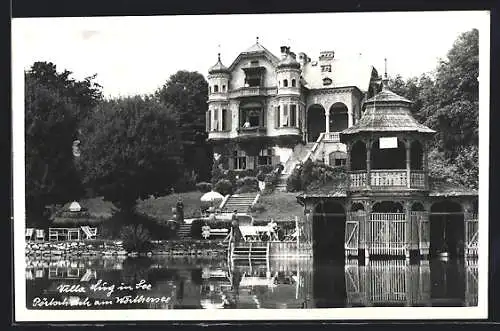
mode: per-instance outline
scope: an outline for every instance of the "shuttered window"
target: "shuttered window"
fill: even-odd
[[[283,105],[283,116],[281,125],[282,127],[286,127],[289,126],[289,120],[288,105],[284,104],[286,105]]]
[[[210,132],[211,130],[211,124],[210,126],[211,120],[211,113],[209,109],[206,113],[206,128],[207,132]]]
[[[275,128],[278,128],[280,125],[280,107],[279,105],[275,107]]]
[[[290,126],[292,127],[296,127],[297,125],[297,106],[295,105],[290,105]]]
[[[231,113],[226,109],[222,109],[222,129],[223,131],[230,130],[231,126],[231,122],[230,124],[231,118]]]
[[[219,109],[214,109],[213,112],[213,117],[212,128],[214,131],[218,131],[219,129],[218,111],[218,110]]]

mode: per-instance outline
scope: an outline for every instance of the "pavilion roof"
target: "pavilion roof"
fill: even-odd
[[[366,110],[359,121],[354,125],[342,131],[340,135],[350,135],[362,132],[416,132],[426,134],[432,134],[437,132],[418,122],[413,116],[410,109],[411,103],[412,102],[384,88],[380,93],[365,102]]]

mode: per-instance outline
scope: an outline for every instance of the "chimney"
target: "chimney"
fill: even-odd
[[[320,54],[319,61],[329,61],[333,60],[334,56],[334,51],[321,51]]]
[[[281,53],[282,58],[284,58],[289,54],[290,50],[290,46],[282,46],[280,47]]]

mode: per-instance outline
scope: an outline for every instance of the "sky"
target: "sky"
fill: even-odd
[[[488,12],[480,11],[462,12],[422,12],[287,14],[121,17],[57,18],[13,18],[12,27],[13,60],[27,69],[36,61],[49,61],[56,64],[58,71],[69,70],[77,80],[97,73],[96,81],[103,86],[103,92],[106,97],[113,97],[152,93],[166,82],[170,76],[179,70],[197,71],[206,77],[208,69],[217,62],[217,52],[221,53],[222,62],[228,67],[239,53],[253,45],[258,37],[261,44],[277,56],[281,45],[288,44],[295,53],[304,52],[313,60],[317,59],[321,50],[334,50],[336,58],[342,59],[361,55],[374,66],[381,75],[384,71],[384,58],[387,58],[387,69],[389,76],[401,75],[405,78],[422,75],[435,69],[439,59],[445,58],[455,39],[462,33],[481,26],[482,22],[489,17]]]

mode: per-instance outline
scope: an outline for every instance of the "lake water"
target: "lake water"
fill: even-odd
[[[31,309],[158,309],[305,308],[319,308],[381,306],[477,306],[477,263],[473,261],[446,261],[434,260],[411,264],[405,261],[371,261],[364,265],[353,262],[314,262],[308,259],[298,260],[273,260],[269,263],[232,265],[225,260],[198,260],[154,257],[150,258],[116,258],[57,260],[28,260],[26,269],[27,307]]]

